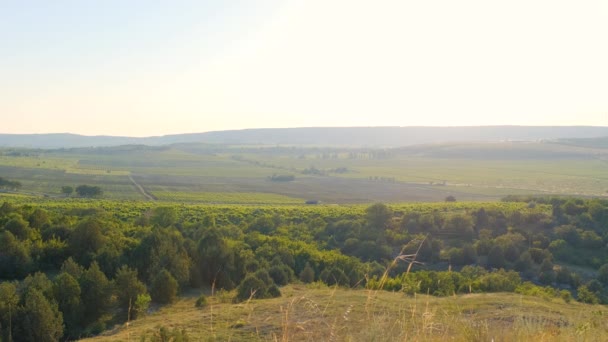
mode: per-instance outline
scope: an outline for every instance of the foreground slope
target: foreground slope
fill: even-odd
[[[333,288],[314,284],[310,285],[290,285],[282,289],[283,296],[279,298],[250,301],[238,304],[230,304],[230,294],[224,293],[209,298],[209,305],[202,309],[195,308],[195,295],[183,297],[175,304],[163,308],[142,319],[120,326],[88,341],[122,341],[158,338],[161,326],[170,332],[174,330],[185,331],[191,340],[232,341],[319,341],[323,340],[352,341],[542,341],[608,341],[608,325],[605,319],[606,312],[604,306],[575,303],[566,303],[560,299],[544,299],[507,293],[461,295],[441,298],[423,295],[408,297],[401,293]]]

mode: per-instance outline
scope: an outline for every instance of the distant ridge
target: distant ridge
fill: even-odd
[[[276,145],[302,145],[374,147],[394,147],[436,143],[472,141],[486,142],[510,140],[515,141],[529,141],[567,139],[579,139],[608,137],[608,127],[588,126],[479,126],[445,127],[412,126],[408,127],[317,127],[295,128],[271,128],[219,131],[147,137],[95,136],[88,136],[66,133],[42,134],[0,134],[0,147],[55,148],[94,147],[136,144],[156,146],[183,143],[251,144]]]

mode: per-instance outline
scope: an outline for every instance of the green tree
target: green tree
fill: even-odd
[[[491,248],[489,254],[488,252],[488,256],[487,263],[488,261],[488,266],[494,268],[501,268],[505,267],[506,263],[505,257],[504,256],[504,252],[501,246],[497,245],[495,245],[495,246]]]
[[[550,259],[546,258],[547,259],[544,259],[540,266],[539,281],[544,284],[547,285],[552,284],[556,279],[556,274],[554,270],[554,266]]]
[[[61,191],[64,195],[69,196],[74,192],[74,188],[71,186],[62,186],[61,189]]]
[[[27,240],[31,238],[32,230],[29,226],[29,223],[25,220],[24,220],[22,216],[18,214],[11,214],[11,219],[4,225],[4,229],[12,233],[17,239],[22,240]]]
[[[177,219],[177,213],[174,207],[164,206],[160,206],[162,207],[157,207],[152,210],[151,217],[151,223],[157,225],[161,227],[167,227],[172,225],[176,223]]]
[[[565,240],[569,245],[574,246],[578,246],[581,241],[581,237],[579,231],[574,227],[570,225],[562,225],[554,229],[555,235],[559,238]]]
[[[8,231],[0,231],[0,273],[3,278],[13,279],[23,277],[29,272],[32,267],[32,260],[27,246],[16,239],[12,233]]]
[[[81,321],[83,309],[80,297],[81,293],[80,285],[76,279],[69,274],[64,272],[55,278],[53,286],[53,293],[58,305],[60,311],[62,312],[66,328],[66,335],[71,338],[77,338],[81,328]]]
[[[299,277],[300,281],[304,282],[305,283],[309,283],[313,282],[315,277],[315,273],[314,271],[308,262],[307,262],[305,266],[301,272],[300,271]]]
[[[235,300],[238,302],[244,301],[250,298],[257,298],[257,299],[278,297],[281,295],[280,291],[266,270],[261,270],[252,274],[248,274],[239,285],[237,288],[237,293]]]
[[[102,189],[100,187],[96,186],[82,185],[78,185],[75,190],[77,194],[81,197],[98,197],[102,195],[103,193]]]
[[[75,279],[80,279],[80,278],[84,272],[84,268],[80,265],[74,261],[72,257],[70,257],[64,261],[60,269],[62,273],[66,273],[70,275]]]
[[[331,286],[332,285],[348,286],[350,284],[350,280],[342,270],[336,267],[326,268],[320,273],[319,278],[322,281],[326,284]]]
[[[41,272],[35,272],[34,274],[30,274],[23,280],[22,287],[26,289],[35,289],[42,293],[46,298],[50,300],[54,300],[53,291],[53,285],[52,281],[48,278],[46,274]]]
[[[219,287],[234,287],[231,271],[234,266],[234,254],[227,242],[220,234],[217,228],[210,228],[205,232],[203,236],[199,241],[197,250],[198,258],[198,264],[201,271],[201,278],[210,285],[214,283]]]
[[[533,261],[531,255],[529,251],[526,251],[521,254],[515,264],[515,268],[517,271],[524,272],[528,270],[532,267]]]
[[[138,295],[144,294],[148,293],[146,287],[137,277],[137,270],[131,269],[128,266],[124,265],[118,269],[114,281],[114,290],[120,307],[125,310],[131,310],[136,300]]]
[[[96,322],[100,318],[107,313],[111,305],[112,289],[112,285],[105,275],[100,269],[97,263],[93,262],[89,268],[83,274],[80,280],[81,292],[81,297],[84,309],[83,320],[85,325]]]
[[[578,287],[577,292],[577,300],[580,302],[590,304],[598,304],[599,300],[597,296],[584,285],[582,285]]]
[[[164,269],[168,270],[176,279],[181,286],[185,286],[190,279],[190,270],[192,262],[185,247],[185,241],[180,232],[173,228],[156,228],[146,237],[142,241],[136,248],[134,252],[134,260],[140,275],[150,283],[154,276]]]
[[[134,307],[131,311],[131,318],[133,319],[138,318],[143,316],[147,313],[151,300],[151,299],[150,295],[146,293],[147,294],[142,294],[138,295],[134,305]]]
[[[69,246],[73,256],[80,264],[86,265],[93,259],[95,255],[103,246],[106,242],[106,238],[102,232],[102,222],[98,219],[94,218],[90,218],[79,223],[73,231],[69,241]]]
[[[14,319],[19,301],[19,297],[17,293],[17,289],[14,283],[2,282],[0,284],[0,340],[12,341],[12,335]]]
[[[46,226],[46,225],[50,224],[50,220],[48,212],[40,208],[36,208],[29,216],[28,218],[29,226],[35,229],[39,230]]]
[[[605,285],[608,285],[608,264],[604,264],[599,268],[597,278],[599,281]]]
[[[41,292],[34,288],[29,288],[25,294],[25,302],[23,308],[21,309],[20,322],[21,327],[20,332],[21,336],[26,340],[30,341],[51,342],[57,341],[63,336],[63,315],[58,309],[57,304],[49,301]]]
[[[386,205],[382,203],[377,203],[372,205],[366,209],[366,218],[368,223],[373,229],[380,230],[384,230],[387,226],[393,214],[392,210]]]
[[[178,288],[178,284],[174,277],[167,270],[163,269],[154,278],[152,282],[151,292],[151,296],[153,301],[158,303],[165,304],[172,303],[175,299],[177,294]]]

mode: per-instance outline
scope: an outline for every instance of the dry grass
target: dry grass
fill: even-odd
[[[603,306],[594,306],[577,303],[566,303],[557,299],[552,301],[513,294],[475,294],[440,298],[423,295],[410,297],[397,293],[330,288],[317,284],[311,286],[291,285],[282,289],[283,297],[263,300],[252,300],[239,304],[231,304],[226,294],[210,297],[210,305],[203,309],[194,308],[195,298],[182,298],[177,303],[163,308],[145,318],[132,322],[128,328],[121,326],[91,340],[96,341],[139,341],[142,335],[152,336],[160,327],[186,329],[191,341],[493,341],[608,341],[608,324]]]

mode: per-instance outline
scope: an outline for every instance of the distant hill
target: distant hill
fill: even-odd
[[[608,135],[603,137],[589,138],[580,138],[562,139],[558,139],[551,142],[554,143],[564,145],[581,147],[590,148],[604,149],[608,149]]]
[[[139,138],[135,137],[105,136],[86,136],[66,133],[50,134],[0,134],[0,147],[61,148],[105,146],[116,146],[130,144],[140,144],[153,146],[195,142],[225,144],[302,145],[372,147],[393,147],[452,142],[530,141],[566,139],[582,139],[608,137],[608,127],[580,126],[468,126],[464,127],[329,127],[253,129],[220,131],[200,133],[170,135]]]

